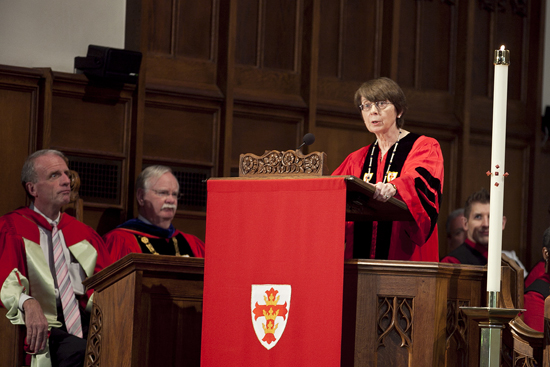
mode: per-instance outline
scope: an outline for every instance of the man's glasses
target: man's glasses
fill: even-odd
[[[359,104],[359,109],[362,111],[367,112],[365,111],[370,111],[373,105],[376,106],[376,107],[378,111],[383,110],[393,103],[386,101],[378,101],[373,103],[367,102],[360,105]]]
[[[168,196],[172,196],[175,200],[178,200],[182,198],[183,197],[183,193],[174,192],[170,193],[170,191],[166,190],[156,190],[152,189],[151,191],[152,191],[157,195],[164,199],[168,197]]]

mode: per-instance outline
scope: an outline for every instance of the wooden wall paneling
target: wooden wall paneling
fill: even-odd
[[[522,98],[525,102],[525,119],[531,122],[534,133],[530,143],[532,148],[532,156],[530,160],[531,184],[528,190],[529,194],[528,200],[529,204],[529,209],[527,213],[527,220],[528,226],[527,231],[526,266],[530,269],[540,258],[540,246],[542,233],[549,225],[548,210],[541,210],[540,205],[545,202],[550,203],[547,187],[548,180],[541,178],[540,171],[548,172],[548,165],[544,166],[539,165],[546,153],[541,147],[543,136],[540,126],[542,106],[541,100],[543,79],[542,77],[544,61],[544,39],[541,35],[545,33],[546,15],[546,2],[538,0],[528,2],[528,48],[529,56],[524,64],[522,84]]]
[[[126,219],[137,216],[137,207],[133,195],[135,191],[135,181],[142,169],[144,119],[145,111],[146,86],[148,66],[148,43],[150,11],[150,2],[147,0],[129,0],[126,4],[125,48],[132,50],[141,52],[143,56],[140,68],[140,76],[133,95],[134,101],[132,115],[130,135],[131,139],[128,160],[128,187],[127,204]]]
[[[529,53],[528,40],[528,20],[526,16],[513,10],[514,2],[499,4],[500,9],[494,13],[495,21],[495,29],[493,30],[492,45],[496,51],[501,45],[505,45],[506,49],[510,50],[510,62],[508,78],[508,99],[513,100],[521,100],[523,95],[522,91],[525,68],[527,64],[527,60]],[[514,3],[519,4],[519,1]]]
[[[367,0],[367,2],[343,0],[340,11],[331,16],[340,15],[339,50],[331,50],[331,52],[336,51],[335,55],[338,55],[338,77],[343,80],[348,81],[364,81],[371,79],[379,74],[379,66],[382,44],[381,46],[380,31],[370,33],[375,29],[379,30],[382,26],[381,18],[382,6],[381,1],[372,2]],[[327,13],[321,15],[327,16]]]
[[[259,16],[261,3],[257,0],[243,0],[239,2],[237,30],[238,41],[235,50],[235,62],[240,65],[257,66],[259,65],[259,57],[258,52],[260,40],[258,31],[260,20]]]
[[[492,31],[492,13],[478,6],[479,1],[474,1],[475,5],[468,10],[473,14],[474,19],[473,30],[474,28],[475,41],[471,45],[473,53],[473,57],[474,63],[471,71],[472,93],[474,99],[477,96],[487,96],[492,95],[492,91],[493,87],[492,82],[493,55],[494,49],[490,36]],[[479,110],[472,105],[472,111],[477,111]],[[478,116],[472,116],[473,118]]]
[[[384,0],[382,4],[383,8],[382,19],[382,33],[380,39],[381,44],[380,71],[380,75],[387,76],[396,81],[400,58],[398,57],[399,53],[400,40],[399,35],[399,28],[401,24],[400,1],[388,0]]]
[[[547,168],[550,167],[550,143],[546,142],[540,149],[537,157],[534,171],[532,175],[535,185],[532,193],[533,201],[533,206],[531,207],[532,221],[530,241],[528,243],[528,255],[526,266],[529,266],[528,271],[537,262],[542,259],[542,236],[545,230],[550,227],[550,191],[549,187],[550,177],[550,170]]]
[[[419,10],[420,2],[401,1],[399,8],[400,15],[399,20],[400,20],[398,38],[399,36],[399,53],[395,56],[399,61],[397,74],[395,78],[402,88],[411,88],[415,87],[417,80],[416,76],[418,67],[418,63],[417,59],[418,53],[418,43],[419,35],[418,24],[420,15]]]
[[[507,138],[506,160],[505,167],[509,175],[505,181],[504,211],[503,214],[507,217],[506,228],[503,237],[503,250],[514,250],[518,255],[523,264],[528,262],[527,255],[527,235],[528,229],[527,214],[529,210],[529,187],[531,186],[532,174],[530,170],[530,161],[532,157],[530,146],[528,141],[524,141],[517,139]]]
[[[262,69],[275,69],[290,72],[296,71],[300,56],[299,47],[300,38],[302,0],[283,0],[275,2],[263,0],[240,0],[237,18],[238,25],[237,30],[237,63],[244,66],[255,67]],[[251,44],[245,44],[247,40]]]
[[[232,172],[234,176],[238,171],[239,155],[246,153],[252,153],[257,155],[261,155],[267,150],[294,150],[300,145],[303,134],[304,115],[299,112],[289,110],[283,106],[265,108],[239,105],[236,105],[233,120],[233,136],[231,160]]]
[[[473,117],[475,125],[490,131],[492,124],[492,103],[494,72],[493,62],[494,58],[494,51],[504,44],[510,52],[510,63],[508,75],[508,104],[512,106],[515,101],[519,102],[525,99],[523,91],[526,86],[523,81],[528,60],[528,54],[527,19],[512,12],[511,5],[502,3],[497,6],[505,8],[497,10],[488,6],[474,8],[476,21],[475,28],[478,42],[473,44],[476,62],[473,68],[473,93],[476,100],[473,110],[477,112]],[[524,111],[508,107],[508,121],[512,129],[516,125],[523,125],[526,121]]]
[[[172,222],[174,227],[186,233],[193,234],[205,242],[206,224],[206,213],[188,212],[179,210]]]
[[[375,141],[374,134],[369,133],[363,122],[358,109],[356,115],[344,116],[336,116],[319,113],[316,119],[316,142],[311,146],[311,150],[319,151],[327,153],[327,161],[329,172],[333,172],[344,160],[349,154]]]
[[[234,85],[235,99],[250,102],[261,102],[270,101],[295,107],[304,108],[305,104],[301,96],[301,62],[303,27],[303,0],[264,1],[260,0],[256,5],[253,0],[239,2],[237,18],[236,50],[239,56],[238,60],[247,64],[236,64],[234,69],[235,75]],[[253,57],[251,46],[240,46],[245,42],[251,39],[254,33],[256,41],[255,57]],[[243,17],[252,17],[256,19],[243,20]],[[248,2],[251,6],[247,7]]]
[[[301,95],[307,106],[307,113],[304,125],[304,132],[315,133],[317,102],[319,62],[319,46],[320,42],[319,38],[320,30],[320,0],[304,0],[303,25],[303,34],[301,56],[301,68],[300,72],[301,78]],[[301,150],[306,153],[311,151],[310,147],[304,146]]]
[[[3,215],[17,208],[26,204],[26,195],[20,180],[22,167],[27,156],[36,149],[37,141],[37,131],[42,121],[40,113],[40,105],[42,73],[36,70],[4,66],[0,66],[0,109],[2,113],[0,135],[0,167],[4,177],[2,185],[3,199],[0,203],[0,215]]]
[[[83,75],[61,73],[53,72],[51,105],[52,105],[50,134],[49,143],[52,148],[61,150],[70,157],[70,166],[75,167],[81,178],[80,194],[84,201],[84,222],[96,229],[113,228],[126,216],[128,208],[128,195],[130,163],[128,159],[130,154],[133,101],[135,86],[126,85],[120,90],[90,83]]]
[[[399,65],[398,81],[405,92],[410,106],[410,114],[405,118],[430,123],[438,122],[446,125],[459,125],[455,115],[454,94],[456,71],[458,9],[454,2],[441,2],[419,1],[413,3],[401,4],[401,23],[399,29],[400,36],[398,61]]]
[[[417,88],[442,91],[447,93],[454,90],[454,78],[455,74],[454,70],[456,66],[457,28],[458,15],[456,3],[451,1],[445,2],[418,1],[418,17],[416,46],[417,54],[414,56],[417,63],[417,80],[414,81]],[[408,62],[407,58],[402,58],[403,62]],[[402,31],[409,31],[405,29]]]
[[[204,60],[215,60],[215,48],[217,20],[218,1],[214,0],[197,2],[190,0],[180,0],[175,3],[176,9],[175,20],[173,30],[174,35],[173,52],[176,57],[186,57]],[[155,6],[159,2],[154,2]]]
[[[472,107],[472,77],[475,66],[473,44],[477,42],[475,30],[475,20],[473,8],[479,5],[474,0],[458,2],[457,47],[457,51],[456,55],[457,59],[454,98],[454,111],[459,123],[458,129],[456,131],[459,138],[457,165],[457,182],[455,190],[447,192],[447,195],[453,196],[457,207],[461,207],[464,205],[465,197],[467,191],[464,186],[467,177],[465,164],[466,158],[469,154],[470,134],[471,118],[476,112]]]
[[[217,85],[225,98],[222,102],[219,127],[217,134],[219,144],[217,162],[217,176],[230,176],[231,168],[231,160],[233,140],[233,130],[235,75],[235,60],[239,42],[237,42],[238,24],[238,2],[234,1],[223,1],[220,5],[220,24],[218,28],[218,58]]]
[[[51,143],[51,124],[52,114],[53,82],[53,71],[48,68],[41,68],[43,78],[41,82],[40,109],[41,121],[36,132],[36,150],[49,147]]]
[[[325,0],[320,2],[319,47],[319,61],[318,100],[323,105],[318,108],[324,111],[332,111],[350,113],[354,111],[353,100],[354,93],[362,83],[379,75],[380,71],[381,48],[388,46],[381,44],[379,28],[381,24],[382,1],[353,2],[348,0],[334,1]]]
[[[460,130],[461,122],[455,112],[454,103],[454,95],[446,91],[442,92],[441,91],[407,88],[402,88],[406,96],[408,106],[408,110],[404,116],[407,127],[420,125],[429,126],[438,126],[444,129],[454,131]]]
[[[147,38],[147,77],[148,81],[166,84],[201,84],[216,85],[216,58],[219,18],[218,20],[219,0],[196,1],[190,0],[181,0],[170,2],[163,2],[149,0],[147,5],[149,12]]]
[[[341,58],[342,18],[342,1],[320,1],[319,39],[323,41],[319,43],[319,76],[324,77],[341,78],[341,67],[340,62]],[[367,36],[366,39],[371,41],[371,39],[366,31]],[[363,47],[357,47],[359,50]],[[369,22],[364,23],[369,24]]]
[[[496,29],[494,37],[495,50],[501,45],[505,45],[510,51],[510,64],[508,74],[508,94],[507,133],[531,134],[534,132],[533,126],[535,121],[527,118],[526,104],[528,68],[530,43],[528,30],[528,23],[527,14],[523,15],[514,10],[513,2],[502,12],[497,12],[496,19]]]
[[[263,10],[260,15],[263,19],[261,26],[260,34],[262,34],[260,48],[260,67],[268,69],[276,69],[288,71],[288,72],[297,71],[300,63],[300,55],[302,34],[301,30],[303,18],[302,9],[302,0],[290,0],[268,1],[263,0],[261,8]]]
[[[172,98],[158,94],[154,98],[148,97],[146,103],[143,142],[143,158],[149,160],[160,160],[180,163],[197,164],[214,167],[215,159],[217,155],[217,144],[216,133],[218,129],[220,109],[218,104],[205,101],[182,100],[181,98]]]
[[[118,208],[114,206],[105,207],[105,205],[101,206],[87,204],[85,206],[84,219],[84,223],[95,229],[97,233],[101,236],[112,230],[122,223],[127,220],[128,212],[126,208]]]
[[[94,88],[83,75],[55,73],[54,77],[52,107],[52,120],[50,144],[60,149],[84,152],[92,152],[122,156],[126,155],[129,138],[128,134],[132,108],[132,95],[133,87],[128,85],[128,89],[121,92],[110,88]],[[93,100],[95,93],[102,97],[113,93],[113,101]]]

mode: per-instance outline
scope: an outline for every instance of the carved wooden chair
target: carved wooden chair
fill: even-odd
[[[501,365],[506,367],[527,366],[545,366],[550,367],[549,358],[549,352],[547,346],[550,342],[550,324],[548,320],[550,317],[550,297],[545,300],[545,318],[544,333],[533,329],[524,323],[521,315],[510,321],[502,333]],[[506,284],[507,294],[504,294],[499,301],[499,307],[507,307],[516,306],[513,308],[523,309],[523,298],[524,288],[523,271],[517,271],[516,262],[510,259],[503,254],[502,262],[503,266],[502,277],[503,294]],[[514,300],[513,291],[518,291],[518,296],[521,295],[521,299]],[[521,274],[522,278],[516,277],[516,272]],[[512,284],[516,283],[515,288]]]
[[[6,316],[8,310],[0,306],[0,366],[13,366],[17,367],[21,366],[25,366],[25,358],[26,354],[23,349],[24,341],[26,331],[25,327],[13,326]]]
[[[7,311],[4,307],[0,307],[0,366],[13,366],[15,367],[26,366],[26,354],[23,348],[27,329],[23,326],[17,326],[12,324],[6,317]],[[80,179],[77,172],[72,170],[68,173],[71,179],[71,199],[69,203],[62,208],[62,211],[74,216],[80,221],[83,221],[83,200],[79,197]]]
[[[67,213],[73,216],[78,220],[82,222],[83,220],[83,200],[79,196],[80,182],[81,184],[80,178],[77,172],[73,170],[69,170],[69,176],[71,180],[70,188],[71,186],[70,202],[62,208],[62,211]]]
[[[550,367],[550,297],[545,298],[544,317],[544,324],[543,347],[544,349],[543,354],[542,367]]]
[[[519,315],[509,323],[502,333],[501,365],[506,367],[527,366],[542,366],[543,353],[545,349],[544,333],[537,331],[526,325]]]
[[[501,280],[502,288],[499,294],[498,305],[499,308],[511,308],[522,309],[524,302],[523,298],[524,292],[524,270],[517,264],[515,260],[511,259],[506,255],[502,253],[501,258]]]

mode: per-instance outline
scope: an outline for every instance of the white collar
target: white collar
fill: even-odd
[[[37,208],[34,205],[34,203],[31,203],[30,208],[32,210],[44,217],[47,221],[49,223],[53,226],[54,224],[58,226],[61,214],[60,212],[59,214],[55,221],[54,219],[53,221],[45,215]]]
[[[152,223],[145,218],[140,214],[139,214],[137,219],[147,224],[152,225],[153,225]]]

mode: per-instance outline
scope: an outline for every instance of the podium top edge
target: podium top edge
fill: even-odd
[[[126,275],[132,272],[139,271],[152,271],[160,273],[183,273],[204,274],[204,258],[166,255],[158,255],[138,253],[131,253],[106,267],[99,272],[85,279],[82,283],[88,288],[96,288],[100,283],[109,284]]]
[[[316,179],[314,180],[323,179],[333,179],[338,178],[355,177],[353,176],[346,176],[316,175],[275,175],[265,174],[267,175],[262,175],[238,177],[212,177],[207,180],[245,180],[243,181],[250,180],[271,180],[292,179]]]

